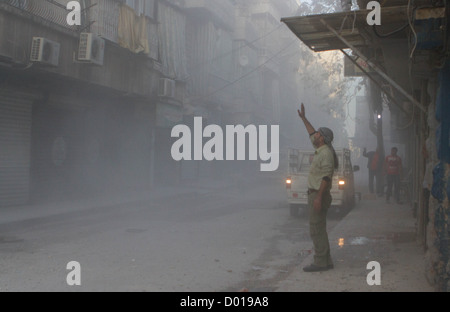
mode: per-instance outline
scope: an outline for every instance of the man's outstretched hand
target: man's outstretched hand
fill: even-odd
[[[301,105],[301,110],[298,110],[298,114],[301,119],[307,118],[305,116],[305,108],[303,102]]]

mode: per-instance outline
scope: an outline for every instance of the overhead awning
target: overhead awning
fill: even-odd
[[[327,14],[292,17],[283,18],[281,19],[298,38],[313,51],[318,52],[333,50],[341,50],[347,57],[352,58],[343,50],[351,49],[353,54],[362,60],[388,83],[403,95],[408,100],[420,109],[425,112],[425,108],[402,86],[389,76],[389,70],[379,64],[382,60],[371,59],[362,53],[362,48],[370,48],[374,50],[381,47],[386,39],[390,42],[397,40],[404,40],[408,39],[408,33],[404,30],[409,27],[413,27],[411,17],[413,13],[411,6],[394,6],[381,8],[381,25],[377,26],[370,25],[367,20],[371,10],[350,11]],[[360,66],[360,69],[364,71],[368,77],[375,81],[377,80]]]
[[[291,17],[282,18],[281,21],[285,23],[294,34],[311,49],[317,52],[340,49],[350,48],[345,44],[332,32],[328,28],[323,22],[324,21],[352,45],[357,48],[370,46],[377,42],[377,37],[381,37],[386,34],[391,33],[407,25],[408,23],[408,6],[398,6],[394,7],[387,7],[381,8],[381,26],[370,26],[366,20],[371,10],[364,10],[315,15]],[[392,38],[405,38],[405,32],[400,32],[389,37]]]

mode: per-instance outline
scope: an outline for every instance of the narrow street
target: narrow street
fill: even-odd
[[[0,224],[0,291],[84,292],[95,291],[165,292],[350,291],[450,291],[450,144],[450,55],[449,6],[447,1],[295,0],[132,0],[41,0],[37,1],[5,0],[0,1]],[[306,200],[325,203],[321,189],[331,182],[334,207],[353,206],[356,191],[357,204],[348,214],[328,214],[328,235],[333,264],[327,258],[327,270],[311,267],[313,256],[307,213],[293,217]],[[367,279],[369,262],[377,263],[374,275],[383,282],[375,288]]]
[[[273,291],[276,281],[285,278],[298,263],[312,251],[306,217],[291,218],[289,214],[284,195],[284,185],[275,177],[256,185],[248,185],[244,188],[232,187],[224,191],[168,197],[164,200],[105,206],[50,216],[0,224],[0,291],[238,291],[244,289],[251,291]],[[70,271],[65,268],[70,261],[78,261],[81,267],[81,286],[67,286],[66,278]],[[330,220],[331,227],[337,220]]]

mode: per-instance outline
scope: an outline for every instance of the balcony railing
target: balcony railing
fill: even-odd
[[[232,3],[228,0],[186,0],[185,3],[185,8],[191,10],[203,10],[207,12],[213,16],[215,20],[219,21],[223,25],[229,28],[232,28],[234,24],[234,7]]]
[[[248,42],[252,42],[256,40],[258,38],[258,34],[256,29],[254,25],[247,20],[247,18],[239,17],[236,18],[235,31],[235,35],[234,39],[237,40],[244,40]]]
[[[104,38],[117,43],[118,41],[118,29],[120,12],[120,6],[123,2],[116,0],[98,0],[97,5],[90,8],[89,11],[89,18],[92,22],[89,31],[90,31],[103,37]]]
[[[69,12],[66,8],[65,1],[45,0],[3,0],[2,2],[12,7],[14,7],[24,12],[34,16],[40,17],[46,21],[60,26],[72,31],[79,31],[80,28],[83,28],[83,25],[79,26],[75,25],[71,27],[67,22],[67,16]]]
[[[75,33],[82,32],[92,32],[110,41],[117,43],[119,42],[119,24],[120,10],[124,2],[121,0],[104,0],[86,1],[86,8],[82,8],[82,14],[81,25],[70,26],[67,22],[67,17],[70,12],[67,10],[66,6],[69,0],[0,0],[0,5],[5,4],[9,7],[18,9],[25,15],[41,18],[43,23],[49,23],[52,25],[57,25],[65,29]],[[149,58],[158,59],[158,24],[154,22],[150,22],[150,17],[147,24],[148,39],[150,47]],[[84,2],[80,1],[82,7]]]
[[[267,1],[264,1],[259,3],[251,5],[251,13],[255,15],[267,15],[271,16],[274,20],[279,21],[281,18],[280,14],[276,8],[271,2]]]

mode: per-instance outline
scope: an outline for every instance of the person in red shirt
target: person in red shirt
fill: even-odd
[[[396,147],[392,147],[390,155],[386,156],[383,168],[384,173],[387,177],[387,186],[386,201],[388,204],[392,195],[392,191],[394,188],[394,196],[397,203],[400,203],[400,194],[399,190],[400,184],[400,179],[402,172],[402,162],[401,158],[397,154],[398,150]]]
[[[363,156],[367,158],[368,158],[367,169],[368,167],[369,175],[369,190],[372,195],[374,192],[374,179],[380,179],[380,175],[376,173],[378,173],[382,166],[382,157],[379,152],[379,148],[378,148],[374,151],[367,152],[366,148],[364,148],[363,152]],[[377,189],[377,194],[381,194],[382,192],[381,190],[380,192],[378,186]]]

